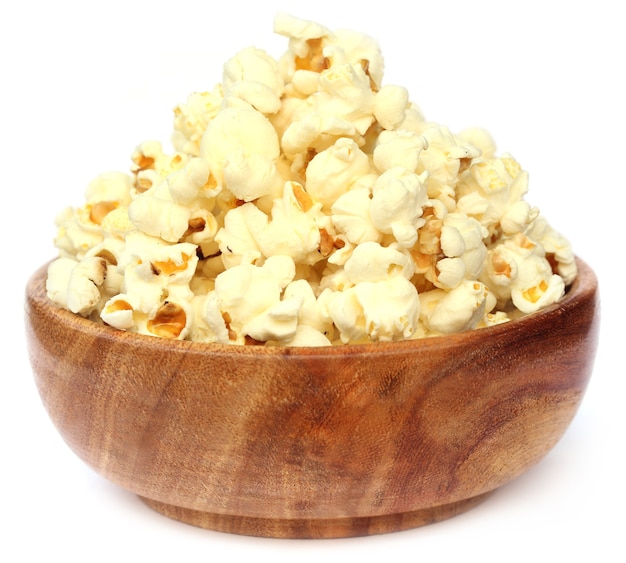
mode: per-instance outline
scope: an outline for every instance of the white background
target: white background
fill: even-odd
[[[591,558],[595,561],[624,561],[623,527],[624,481],[624,383],[623,344],[626,159],[623,21],[616,2],[490,2],[484,1],[410,2],[391,0],[374,3],[339,1],[296,2],[116,1],[100,2],[6,2],[1,11],[0,161],[3,337],[0,401],[1,487],[0,561],[207,561],[242,557],[261,561],[420,560],[543,561]],[[84,187],[99,171],[128,169],[132,148],[145,139],[158,139],[169,147],[173,107],[194,90],[208,90],[221,80],[221,64],[243,47],[255,45],[278,57],[286,48],[286,40],[272,33],[273,15],[280,9],[327,26],[363,31],[379,39],[386,61],[385,82],[405,85],[428,119],[449,125],[453,131],[476,124],[490,129],[501,151],[511,152],[530,173],[529,202],[538,206],[551,223],[571,240],[576,252],[594,268],[601,282],[602,328],[595,370],[582,407],[563,439],[540,464],[468,513],[436,525],[383,536],[341,540],[278,540],[247,538],[202,530],[166,519],[92,472],[68,449],[47,418],[36,391],[26,355],[23,331],[23,291],[28,276],[53,256],[54,216],[65,206],[82,204]]]

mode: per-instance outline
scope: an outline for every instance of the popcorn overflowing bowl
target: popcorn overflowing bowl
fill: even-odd
[[[518,476],[539,461],[562,436],[580,405],[592,369],[598,323],[595,275],[584,263],[579,262],[580,273],[562,301],[539,312],[508,323],[458,334],[400,342],[324,347],[270,347],[211,344],[157,338],[120,331],[77,316],[51,303],[45,295],[45,267],[33,276],[28,287],[28,332],[30,353],[40,394],[54,424],[74,452],[101,475],[140,496],[150,507],[174,519],[214,530],[260,536],[310,538],[367,535],[401,530],[447,519],[476,505],[494,490]]]
[[[526,199],[529,175],[509,153],[499,154],[490,133],[477,127],[458,132],[426,120],[403,86],[382,84],[383,59],[377,43],[366,34],[335,30],[279,13],[274,29],[289,39],[287,52],[277,60],[258,48],[245,48],[225,63],[222,81],[210,91],[193,93],[174,109],[173,153],[151,139],[134,147],[129,172],[105,172],[88,184],[83,206],[66,208],[56,218],[58,256],[34,274],[27,291],[27,324],[31,359],[43,401],[67,442],[88,464],[165,514],[204,527],[250,534],[290,537],[329,537],[377,533],[421,525],[460,513],[540,459],[560,437],[577,409],[590,374],[597,330],[596,277],[575,254],[569,244]]]

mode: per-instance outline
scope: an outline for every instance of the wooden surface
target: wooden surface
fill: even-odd
[[[35,273],[27,286],[26,321],[30,359],[43,404],[70,449],[104,477],[142,497],[147,504],[167,516],[207,528],[243,534],[279,537],[341,537],[394,531],[446,519],[479,503],[487,494],[535,465],[562,436],[581,402],[593,366],[599,321],[597,278],[584,262],[579,261],[580,275],[560,305],[517,321],[467,333],[412,342],[321,348],[275,348],[210,345],[134,335],[93,323],[53,306],[44,295],[45,267]]]

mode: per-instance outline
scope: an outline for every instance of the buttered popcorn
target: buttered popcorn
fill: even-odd
[[[383,84],[383,58],[376,40],[355,31],[338,31],[282,13],[275,17],[274,30],[287,39],[287,50],[278,59],[255,47],[246,47],[225,62],[221,81],[204,92],[194,92],[174,109],[171,152],[154,140],[143,141],[130,152],[130,171],[100,174],[87,186],[84,205],[58,214],[56,244],[60,256],[48,268],[47,292],[50,299],[70,311],[121,330],[167,338],[239,345],[320,346],[414,339],[480,328],[534,312],[559,301],[578,273],[570,244],[524,199],[528,190],[528,175],[510,153],[499,154],[491,134],[477,127],[454,134],[447,126],[426,120],[404,86]]]

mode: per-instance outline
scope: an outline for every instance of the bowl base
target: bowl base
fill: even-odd
[[[493,491],[452,503],[403,513],[376,516],[321,519],[276,519],[226,515],[199,511],[171,505],[140,496],[139,497],[146,505],[164,516],[195,526],[215,531],[251,536],[277,538],[305,539],[326,538],[341,538],[365,536],[401,531],[419,527],[445,520],[463,513],[483,502]]]

